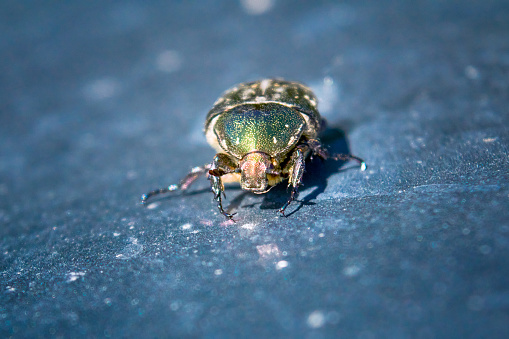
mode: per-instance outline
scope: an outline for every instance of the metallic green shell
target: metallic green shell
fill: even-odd
[[[280,79],[266,79],[254,82],[242,83],[227,91],[218,99],[206,117],[205,128],[205,133],[210,133],[208,128],[214,128],[215,121],[218,116],[227,112],[240,105],[269,103],[273,103],[292,108],[299,112],[307,122],[302,133],[308,137],[316,137],[320,130],[321,122],[321,118],[317,108],[317,100],[315,95],[308,87],[296,82],[285,81]]]
[[[248,153],[255,151],[260,151],[265,153],[272,157],[288,153],[295,145],[299,141],[306,123],[305,120],[299,112],[292,108],[278,104],[270,103],[265,103],[261,104],[255,104],[239,105],[219,116],[214,126],[214,131],[218,141],[222,148],[232,155],[239,159]]]

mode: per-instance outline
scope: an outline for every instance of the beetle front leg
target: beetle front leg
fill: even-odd
[[[222,200],[221,193],[225,198],[224,186],[220,176],[231,173],[238,172],[236,163],[227,155],[223,153],[218,153],[215,157],[208,172],[211,183],[211,189],[214,195],[214,199],[217,201],[217,205],[220,213],[226,217],[231,220],[235,214],[230,214],[226,212],[223,208],[222,204]]]
[[[143,194],[141,198],[141,203],[146,204],[149,199],[157,195],[163,194],[179,190],[183,191],[187,190],[196,179],[200,176],[206,174],[211,167],[211,164],[207,164],[207,165],[195,167],[181,180],[179,184],[172,184],[167,187],[154,190],[146,194]]]
[[[289,169],[289,180],[288,187],[292,186],[292,189],[290,197],[283,207],[278,211],[284,216],[285,216],[284,212],[286,209],[295,198],[298,193],[298,188],[302,181],[302,177],[304,173],[305,165],[306,153],[310,151],[307,146],[301,145],[296,148],[292,153],[290,161],[288,165]]]
[[[345,154],[330,154],[328,150],[321,144],[319,140],[315,139],[309,139],[306,143],[310,148],[313,154],[318,156],[324,160],[331,159],[338,161],[340,160],[345,161],[354,160],[358,162],[360,166],[361,171],[366,170],[367,166],[363,159],[353,155]]]
[[[214,198],[217,202],[217,206],[221,214],[231,220],[236,213],[230,214],[226,212],[223,208],[222,204],[222,200],[221,193],[222,193],[224,197],[224,186],[220,177],[212,175],[210,175],[211,187],[211,189],[214,195]]]

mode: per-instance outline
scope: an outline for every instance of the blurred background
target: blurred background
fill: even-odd
[[[509,161],[508,157],[509,89],[509,4],[505,1],[414,0],[346,1],[234,0],[189,2],[168,1],[2,1],[0,9],[0,337],[202,337],[219,338],[260,337],[433,338],[506,338],[509,334]],[[277,211],[289,196],[283,185],[262,196],[246,194],[236,187],[227,188],[225,206],[236,214],[236,223],[227,222],[218,212],[205,179],[199,180],[189,195],[164,198],[144,209],[139,203],[141,193],[179,181],[192,167],[210,162],[215,154],[203,135],[203,120],[217,98],[234,84],[268,77],[280,77],[308,84],[319,97],[319,110],[329,123],[331,150],[351,153],[366,159],[368,170],[362,173],[352,164],[312,162],[308,167],[299,199],[289,208],[290,216],[282,219]]]

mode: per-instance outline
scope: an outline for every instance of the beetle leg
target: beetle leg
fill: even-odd
[[[285,210],[295,198],[298,192],[298,187],[300,186],[305,167],[305,162],[306,156],[309,151],[309,147],[305,145],[301,145],[296,147],[292,153],[291,158],[288,165],[289,169],[289,180],[288,187],[292,186],[292,189],[290,197],[283,207],[278,211],[284,216],[285,216],[284,212]]]
[[[211,189],[214,194],[214,198],[217,202],[217,206],[221,214],[228,218],[228,219],[233,220],[233,216],[237,213],[230,214],[226,212],[223,208],[222,203],[222,199],[221,194],[222,192],[224,197],[224,186],[220,177],[212,175],[210,175],[211,187]]]
[[[217,205],[220,213],[226,217],[231,220],[235,214],[230,214],[226,212],[223,208],[222,204],[222,200],[221,193],[225,198],[224,186],[220,176],[231,173],[238,172],[237,168],[237,164],[227,155],[223,153],[217,153],[208,171],[210,182],[211,180],[211,189],[214,195],[214,199],[217,201]]]
[[[358,162],[360,166],[361,171],[366,170],[367,166],[363,159],[359,158],[359,157],[347,154],[330,154],[327,149],[323,147],[319,140],[315,139],[308,139],[307,144],[310,148],[313,154],[318,156],[324,160],[331,159],[338,161],[339,160],[345,161],[354,160]]]
[[[193,168],[190,173],[189,173],[181,180],[179,184],[173,184],[167,187],[159,189],[154,190],[146,194],[143,194],[141,198],[141,203],[146,204],[148,200],[154,196],[167,193],[178,190],[184,191],[188,189],[193,182],[200,176],[205,174],[210,168],[212,164],[206,164],[206,165]]]

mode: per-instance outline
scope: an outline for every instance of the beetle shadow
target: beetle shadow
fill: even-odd
[[[307,160],[300,191],[306,190],[306,196],[302,199],[296,198],[286,211],[285,215],[290,216],[298,211],[305,205],[315,205],[314,200],[326,190],[328,179],[331,175],[354,168],[349,166],[344,167],[347,161],[336,161],[331,159],[324,161],[316,157],[311,160]],[[321,134],[320,139],[322,143],[329,151],[332,154],[336,153],[341,154],[351,154],[345,131],[336,127],[330,127]],[[266,194],[260,206],[261,209],[279,209],[285,204],[289,197],[291,188],[287,188],[286,181],[274,188]],[[250,206],[241,206],[244,207],[252,207]]]

